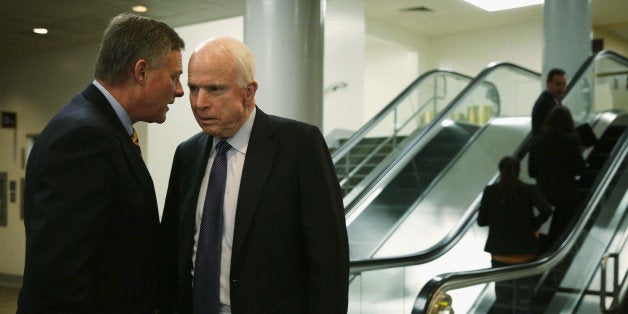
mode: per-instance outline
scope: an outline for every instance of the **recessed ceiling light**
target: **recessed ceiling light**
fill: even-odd
[[[148,11],[147,7],[139,5],[137,5],[132,7],[132,10],[139,13],[143,13]]]
[[[49,31],[45,28],[34,28],[33,31],[34,33],[39,34],[47,34],[48,32]]]
[[[540,4],[543,3],[543,0],[463,0],[466,2],[478,7],[489,12],[511,9]]]

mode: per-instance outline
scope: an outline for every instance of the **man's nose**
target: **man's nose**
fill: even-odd
[[[175,97],[182,97],[184,94],[183,88],[181,82],[177,80],[176,84],[175,93]]]

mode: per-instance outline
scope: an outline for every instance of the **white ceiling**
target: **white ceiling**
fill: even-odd
[[[241,15],[243,14],[243,1],[227,0],[136,0],[3,0],[0,15],[0,59],[86,43],[98,42],[109,19],[116,14],[130,10],[131,5],[140,4],[147,6],[149,10],[145,15],[165,22],[174,27]],[[461,0],[365,0],[365,13],[370,17],[424,36],[435,36],[542,20],[542,6],[538,5],[524,8],[495,12],[486,12],[468,4]],[[610,32],[628,42],[628,0],[592,0],[593,23],[594,27]],[[43,36],[32,33],[32,28],[39,26],[49,27],[49,35]],[[405,10],[427,7],[432,11]]]

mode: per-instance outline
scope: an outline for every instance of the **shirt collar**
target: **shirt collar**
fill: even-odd
[[[117,116],[122,123],[129,136],[131,136],[133,132],[133,124],[127,112],[122,106],[113,96],[109,91],[96,80],[91,83],[94,85],[101,91],[115,112]]]
[[[254,106],[253,110],[245,122],[236,133],[232,136],[225,140],[231,145],[231,147],[245,155],[246,155],[248,145],[253,125],[254,120],[256,113],[256,109]],[[213,147],[215,148],[216,144],[222,139],[213,138]]]

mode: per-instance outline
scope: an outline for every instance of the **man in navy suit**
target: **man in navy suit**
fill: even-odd
[[[26,256],[23,283],[18,302],[18,313],[154,313],[156,306],[157,279],[159,256],[159,219],[152,179],[131,136],[135,134],[132,123],[140,121],[161,123],[165,121],[169,105],[184,94],[178,77],[182,74],[181,50],[184,46],[183,40],[166,24],[132,14],[123,14],[113,18],[104,33],[95,68],[95,80],[54,116],[38,137],[29,157],[26,171],[25,204]]]
[[[346,313],[348,301],[348,245],[341,192],[327,146],[318,128],[301,122],[265,114],[256,105],[254,97],[259,84],[254,80],[254,61],[250,50],[241,41],[224,37],[207,40],[195,50],[189,62],[188,81],[192,111],[202,131],[180,145],[175,153],[162,222],[164,241],[163,301],[171,308],[166,312],[198,313],[195,283],[206,278],[194,278],[194,270],[199,267],[196,256],[200,249],[199,240],[209,176],[218,141],[226,141],[230,147],[226,154],[227,163],[221,238],[219,272],[219,297],[213,295],[215,312],[240,314],[253,313]]]
[[[546,89],[538,98],[534,104],[531,117],[532,122],[532,133],[535,137],[543,134],[543,127],[551,110],[556,106],[561,106],[561,101],[566,92],[567,78],[564,70],[557,68],[552,68],[548,74],[546,84]]]

